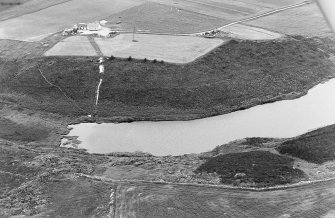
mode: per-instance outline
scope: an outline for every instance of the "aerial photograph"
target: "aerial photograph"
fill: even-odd
[[[335,218],[335,32],[335,0],[0,0],[0,218],[48,217],[163,218]]]

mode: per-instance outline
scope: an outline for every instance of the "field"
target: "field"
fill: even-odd
[[[295,0],[279,1],[281,2],[275,1],[253,0],[244,0],[236,1],[232,2],[231,0],[218,1],[218,0],[182,0],[169,1],[159,0],[152,0],[153,2],[157,2],[163,4],[169,5],[175,7],[185,10],[214,17],[221,18],[234,21],[237,20],[263,13],[267,11],[272,10],[276,8],[285,6],[296,3],[303,2],[300,0]]]
[[[94,48],[91,44],[88,38],[84,36],[75,36],[77,37],[72,37],[66,38],[58,43],[44,54],[46,56],[97,56],[97,54]]]
[[[135,34],[135,38],[136,42],[132,42],[133,34],[122,34],[110,39],[95,38],[95,40],[103,54],[109,57],[112,55],[116,57],[126,58],[130,56],[137,59],[142,59],[146,58],[150,60],[156,59],[174,63],[187,63],[193,61],[197,58],[209,52],[215,48],[221,45],[224,41],[220,39],[207,39],[198,37],[184,36],[157,35],[139,34]]]
[[[18,0],[15,2],[24,2],[24,4],[16,5],[14,5],[10,8],[6,10],[1,12],[0,17],[0,21],[1,21],[21,16],[27,14],[35,12],[52,6],[66,2],[70,1],[72,0]],[[8,0],[6,1],[11,1],[12,3],[12,0]]]
[[[213,17],[201,14],[186,10],[180,10],[176,5],[172,6],[155,3],[146,3],[120,12],[106,18],[108,25],[113,29],[119,29],[132,32],[135,26],[136,31],[144,31],[154,33],[166,33],[177,34],[201,32],[213,29],[228,23],[225,19]],[[121,22],[120,25],[116,23]]]
[[[282,34],[277,33],[273,32],[263,29],[255,27],[240,24],[236,24],[234,25],[222,28],[219,29],[227,33],[230,37],[239,39],[250,40],[272,40],[277,39],[283,36]]]
[[[1,0],[0,3],[0,12],[4,11],[17,6],[24,4],[29,1],[31,0]]]
[[[111,1],[107,0],[98,0],[93,2],[89,0],[74,0],[55,5],[35,12],[0,22],[0,38],[5,39],[10,39],[28,41],[38,41],[56,32],[61,31],[66,28],[70,27],[79,22],[90,22],[101,19],[110,15],[140,4],[140,2],[133,0],[115,0]]]
[[[218,1],[198,0],[193,0],[168,2],[160,0],[154,0],[149,2],[146,0],[98,0],[93,2],[88,0],[59,0],[55,1],[47,0],[31,0],[25,4],[17,6],[7,10],[0,15],[0,38],[27,41],[39,41],[53,34],[80,22],[92,22],[97,20],[106,19],[111,22],[109,25],[118,29],[131,30],[134,26],[138,29],[162,33],[192,33],[217,28],[229,22],[249,17],[293,3],[298,2],[297,0],[285,1],[281,3],[258,1],[237,1],[233,3],[227,0],[223,2]],[[119,25],[115,24],[120,21],[123,22]]]
[[[263,28],[291,35],[319,36],[327,36],[331,35],[331,30],[327,24],[325,20],[317,6],[316,3],[312,3],[296,8],[291,9],[275,14],[247,22],[249,24]]]

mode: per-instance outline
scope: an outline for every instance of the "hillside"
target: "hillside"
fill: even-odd
[[[312,39],[296,40],[290,39],[279,41],[256,42],[246,41],[233,41],[218,48],[192,63],[181,65],[139,60],[111,59],[105,63],[105,73],[100,93],[98,116],[102,117],[125,120],[162,120],[191,119],[222,114],[264,103],[301,96],[310,88],[334,75],[333,65],[328,59],[328,54],[318,49]],[[95,91],[98,81],[98,64],[93,58],[77,57],[42,57],[29,59],[0,60],[1,71],[0,78],[2,99],[16,104],[22,107],[73,116],[92,114]],[[66,97],[55,87],[51,86],[45,81],[40,73],[39,68],[49,82],[62,88],[71,100]]]
[[[335,125],[327,127],[315,130],[293,139],[288,140],[281,144],[277,149],[281,154],[285,154],[299,158],[313,163],[322,164],[328,161],[335,161]]]

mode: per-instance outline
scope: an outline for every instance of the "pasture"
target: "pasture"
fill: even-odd
[[[52,6],[66,2],[70,1],[72,0],[14,0],[16,1],[10,0],[1,0],[0,3],[5,2],[9,2],[14,3],[14,5],[8,5],[10,6],[9,8],[7,3],[2,5],[7,6],[7,10],[1,12],[0,17],[0,21],[1,21],[13,18],[38,11]],[[16,3],[21,3],[19,4],[15,4]]]
[[[207,39],[198,37],[186,36],[157,35],[141,34],[135,34],[135,43],[133,40],[133,34],[122,34],[112,38],[105,39],[103,38],[95,38],[95,40],[103,54],[106,56],[114,56],[123,58],[127,58],[130,56],[137,59],[142,59],[146,58],[150,60],[157,59],[158,61],[162,60],[167,62],[180,63],[188,63],[205,54],[217,47],[221,45],[224,41],[220,39]]]
[[[331,34],[331,30],[325,20],[316,4],[312,3],[299,7],[291,9],[278,13],[251,21],[245,23],[252,25],[287,34],[292,35],[318,36],[325,36]]]
[[[277,33],[263,29],[255,27],[240,24],[237,24],[230,26],[219,29],[221,30],[228,33],[231,37],[240,39],[249,40],[270,40],[277,39],[283,36],[282,34]]]
[[[300,2],[300,0],[288,0],[279,2],[275,1],[255,0],[243,0],[237,1],[225,0],[221,1],[217,0],[177,0],[173,1],[157,0],[97,0],[93,1],[87,0],[30,0],[26,4],[20,5],[4,11],[0,16],[0,39],[8,39],[26,41],[39,41],[54,33],[62,30],[80,22],[93,22],[97,20],[106,19],[110,21],[110,25],[115,26],[122,29],[129,30],[135,27],[142,30],[149,30],[155,33],[191,33],[218,28],[230,22],[250,17],[270,11],[276,8],[286,6],[295,3]],[[118,22],[121,18],[121,24]],[[118,27],[116,23],[120,24]]]
[[[94,48],[91,44],[87,37],[83,36],[79,36],[75,37],[70,37],[63,40],[58,43],[44,54],[46,56],[97,56],[97,54]]]
[[[170,33],[175,34],[192,33],[210,30],[229,23],[228,20],[201,14],[186,10],[181,10],[177,7],[156,3],[147,3],[131,8],[116,14],[112,15],[105,19],[108,21],[108,26],[114,29],[120,29],[126,31],[133,31],[134,26],[137,31],[144,31],[154,33]]]
[[[0,22],[0,39],[9,39],[27,41],[38,41],[54,33],[62,30],[73,25],[73,24],[81,22],[90,22],[104,18],[113,14],[137,5],[142,3],[136,0],[97,0],[93,1],[89,0],[73,0],[56,5],[28,14]]]

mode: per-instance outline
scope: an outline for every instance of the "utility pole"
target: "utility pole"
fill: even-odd
[[[131,41],[136,42],[135,37],[135,27],[134,25],[133,32],[133,40]]]

